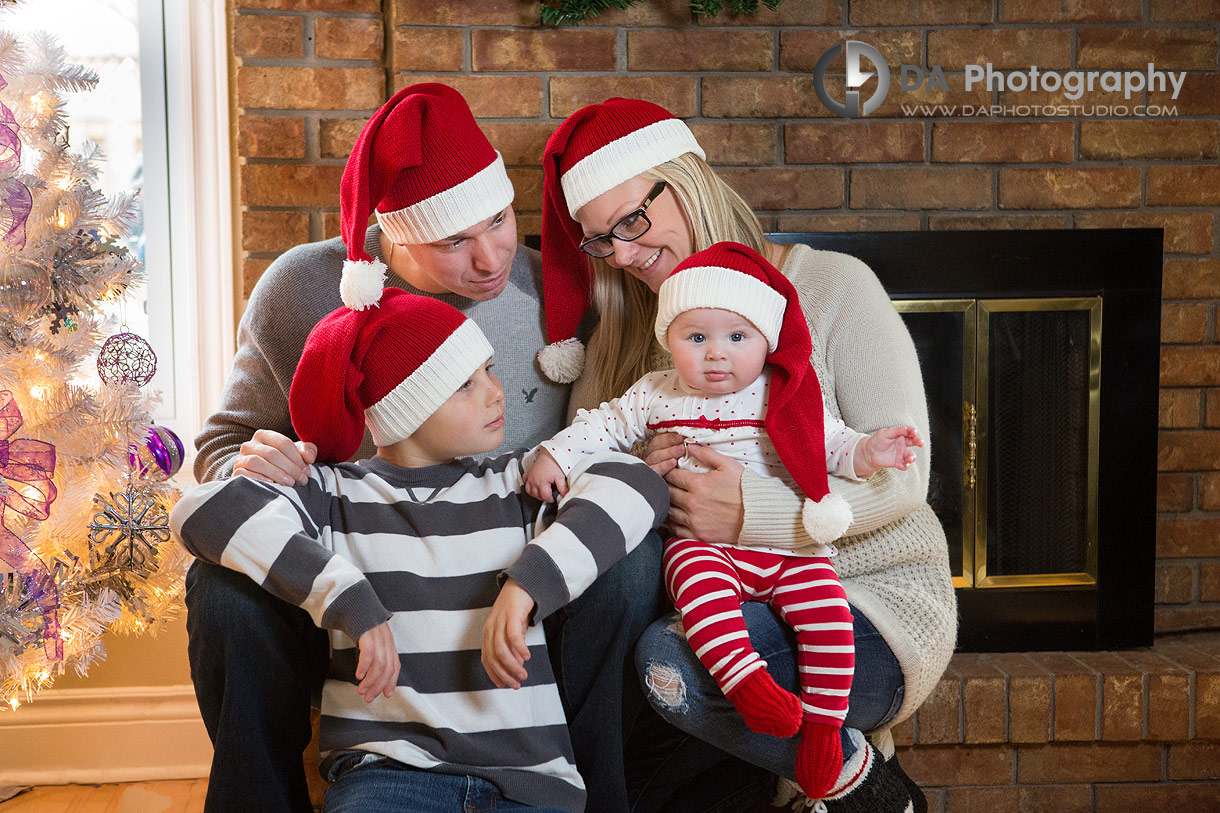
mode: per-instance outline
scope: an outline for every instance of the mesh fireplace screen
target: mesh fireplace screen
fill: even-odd
[[[935,307],[922,303],[899,311],[910,332],[919,358],[928,400],[930,430],[933,447],[929,484],[928,501],[943,526],[948,543],[951,572],[956,577],[964,576],[963,546],[965,542],[963,508],[963,401],[973,399],[973,393],[965,394],[963,384],[963,366],[965,361],[966,309],[915,310],[921,307]]]
[[[1082,572],[1088,569],[1090,316],[1087,310],[997,311],[981,314],[988,324],[987,371],[987,419],[986,564],[988,577]]]

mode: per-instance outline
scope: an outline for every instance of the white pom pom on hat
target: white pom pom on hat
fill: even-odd
[[[385,263],[377,259],[367,260],[348,260],[344,262],[340,288],[341,299],[346,307],[359,311],[376,306],[381,299],[388,269]]]
[[[579,339],[571,338],[546,345],[537,355],[540,367],[548,378],[558,383],[571,383],[581,376],[585,362],[585,347]]]
[[[853,516],[849,503],[837,493],[827,493],[821,500],[805,499],[802,508],[802,525],[813,541],[819,544],[829,544],[843,535],[851,523]]]

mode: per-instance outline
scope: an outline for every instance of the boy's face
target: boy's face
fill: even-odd
[[[749,320],[728,310],[709,308],[699,308],[686,311],[678,315],[668,327],[667,341],[678,375],[689,387],[710,393],[727,394],[741,390],[756,380],[762,371],[769,350],[767,340]]]
[[[495,215],[457,234],[429,244],[396,246],[396,251],[408,253],[409,261],[400,271],[406,280],[421,290],[432,293],[451,292],[476,301],[486,301],[496,298],[505,289],[518,244],[514,210],[511,205]]]
[[[483,454],[497,448],[504,440],[505,408],[502,388],[489,360],[462,387],[446,400],[409,438],[413,446],[433,460],[439,462],[459,457]]]

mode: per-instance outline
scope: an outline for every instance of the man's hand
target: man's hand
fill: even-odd
[[[400,661],[388,620],[364,633],[358,638],[359,658],[355,675],[360,682],[357,689],[367,703],[371,703],[380,693],[389,698],[396,686],[400,668]]]
[[[905,470],[916,461],[913,447],[922,447],[924,443],[913,426],[901,426],[881,429],[857,443],[853,460],[853,467],[857,477],[866,478],[882,468],[893,468]]]
[[[561,496],[567,493],[567,480],[561,467],[551,454],[544,448],[539,448],[533,464],[524,475],[524,483],[527,493],[546,504],[554,502],[552,488],[556,488]]]
[[[534,600],[526,590],[512,578],[507,578],[484,625],[481,660],[488,675],[497,687],[519,689],[522,681],[529,677],[523,663],[530,659],[530,653],[525,641],[525,630],[528,624],[528,619],[535,606]]]
[[[252,439],[241,444],[239,455],[234,459],[233,474],[265,482],[274,483],[290,487],[294,485],[304,485],[308,479],[308,466],[316,460],[317,450],[315,444],[292,440],[286,436],[272,430],[260,429],[255,432]]]
[[[670,486],[671,506],[669,517],[669,528],[676,536],[712,542],[736,543],[745,520],[741,492],[742,464],[727,456],[706,447],[691,443],[685,449],[692,459],[709,468],[709,472],[699,473],[673,468],[665,477]]]

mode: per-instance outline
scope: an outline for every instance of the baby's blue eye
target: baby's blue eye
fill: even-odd
[[[694,334],[690,336],[690,341],[697,343],[701,343],[705,341],[705,337],[701,334]]]
[[[744,334],[739,332],[733,333],[730,337],[731,341],[736,342],[740,342],[745,340]]]

